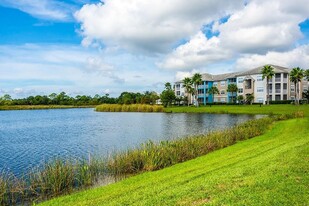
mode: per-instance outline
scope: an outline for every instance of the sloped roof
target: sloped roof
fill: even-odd
[[[232,78],[236,78],[236,77],[238,73],[224,73],[226,74],[213,75],[213,77],[214,81],[218,81],[227,79]]]
[[[205,81],[220,81],[225,80],[231,78],[235,78],[239,76],[248,76],[256,74],[261,74],[264,66],[262,66],[246,71],[239,72],[220,74],[214,75],[207,73],[203,73],[202,76],[202,80]],[[291,69],[284,67],[270,64],[268,64],[274,68],[274,72],[277,73],[288,73],[292,70]],[[182,81],[178,81],[175,83],[182,83]]]
[[[244,76],[256,74],[261,74],[262,72],[263,66],[262,66],[246,71],[242,72],[238,72],[240,73],[236,76]],[[272,66],[274,68],[274,72],[277,73],[289,73],[289,71],[290,69],[283,67],[275,65],[271,65],[271,63],[270,66]]]

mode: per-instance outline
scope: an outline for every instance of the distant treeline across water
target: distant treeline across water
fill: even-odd
[[[77,106],[84,105],[88,105],[111,104],[155,104],[157,99],[159,99],[159,95],[155,92],[147,91],[143,93],[124,92],[118,97],[111,97],[107,94],[101,96],[97,94],[93,96],[87,95],[78,95],[74,97],[70,96],[64,92],[58,93],[53,93],[49,95],[41,95],[31,96],[24,98],[14,99],[8,94],[3,95],[0,99],[0,105],[79,105]]]

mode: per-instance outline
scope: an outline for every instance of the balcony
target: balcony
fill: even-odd
[[[275,78],[275,82],[281,82],[281,78]]]
[[[203,88],[208,89],[210,87],[207,85],[203,86],[205,85],[198,85],[198,89],[205,89]]]
[[[275,89],[275,93],[281,93],[281,89]]]
[[[204,97],[204,94],[198,94],[198,97]]]

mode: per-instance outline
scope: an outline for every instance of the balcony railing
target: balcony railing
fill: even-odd
[[[281,82],[281,78],[275,78],[275,82]]]
[[[277,93],[281,93],[281,89],[275,89],[276,94]]]

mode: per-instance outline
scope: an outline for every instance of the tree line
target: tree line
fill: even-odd
[[[0,105],[67,105],[86,106],[104,104],[155,104],[158,99],[159,99],[159,95],[155,92],[145,91],[147,92],[142,93],[126,92],[122,92],[119,97],[110,97],[108,93],[101,96],[97,94],[93,96],[85,95],[78,95],[74,97],[70,96],[64,92],[58,93],[53,93],[49,95],[43,95],[29,96],[25,98],[14,99],[8,94],[3,95],[5,96],[0,97]]]

